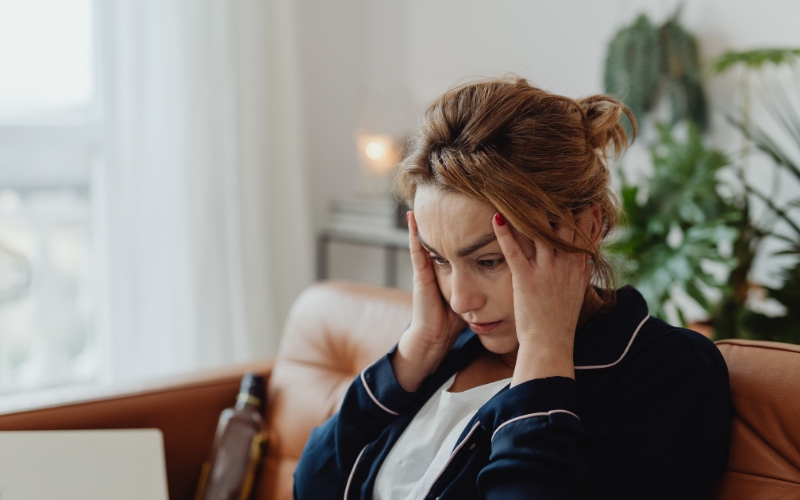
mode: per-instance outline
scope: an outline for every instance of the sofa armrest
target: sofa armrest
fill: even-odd
[[[80,399],[49,407],[32,408],[0,415],[0,431],[23,430],[115,429],[130,428],[157,428],[163,431],[169,493],[170,500],[192,500],[202,465],[210,449],[219,415],[224,408],[233,406],[242,375],[248,371],[270,377],[274,360],[268,359],[244,365],[152,382],[135,387],[97,388],[94,394],[83,394]]]

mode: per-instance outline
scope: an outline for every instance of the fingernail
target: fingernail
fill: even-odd
[[[506,223],[504,218],[502,214],[501,213],[497,213],[494,217],[495,218],[495,222],[500,226],[502,226]]]
[[[412,212],[408,211],[407,211],[406,215],[407,221],[410,221],[410,213]]]

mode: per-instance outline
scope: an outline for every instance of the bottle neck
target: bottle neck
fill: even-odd
[[[237,397],[235,408],[239,410],[243,409],[249,405],[258,410],[262,403],[261,399],[247,393],[239,393]]]

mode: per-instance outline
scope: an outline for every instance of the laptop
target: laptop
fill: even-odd
[[[26,431],[12,431],[0,432],[0,500],[168,500],[162,433],[157,429],[135,429],[131,430]]]

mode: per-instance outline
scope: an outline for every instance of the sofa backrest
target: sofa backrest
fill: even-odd
[[[738,500],[767,498],[778,500],[800,499],[800,346],[772,342],[737,340],[724,340],[716,342],[728,365],[735,415],[731,431],[731,450],[726,469],[711,496],[712,500]]]
[[[269,444],[256,496],[260,500],[292,500],[292,475],[303,448],[313,427],[318,426],[337,411],[348,387],[361,370],[387,352],[398,340],[411,319],[411,295],[407,292],[354,283],[338,282],[325,282],[309,287],[296,301],[287,320],[269,384],[266,416],[269,433]]]

